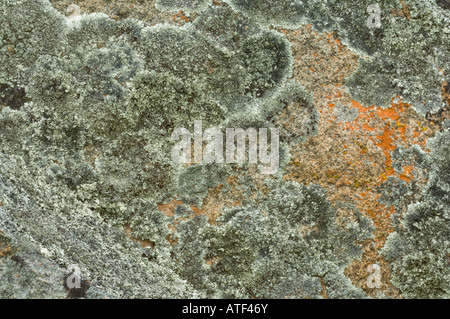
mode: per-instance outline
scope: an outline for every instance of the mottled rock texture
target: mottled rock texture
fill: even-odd
[[[371,1],[267,0],[183,1],[3,0],[0,4],[0,297],[7,298],[448,298],[450,293],[450,199],[449,132],[450,12],[446,1],[404,0],[379,1],[381,26],[373,29],[367,25]],[[262,174],[254,164],[177,164],[171,161],[172,133],[182,126],[192,132],[195,120],[202,120],[203,128],[280,128],[280,167],[275,175]],[[368,265],[381,265],[381,288],[367,287]],[[70,288],[67,283],[74,265],[79,268],[80,288]]]

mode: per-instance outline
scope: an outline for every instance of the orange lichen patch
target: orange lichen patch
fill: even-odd
[[[399,104],[397,105],[393,104],[393,107],[385,109],[379,108],[377,109],[376,113],[381,119],[385,120],[389,119],[396,120],[400,117],[399,112],[403,111],[409,106],[405,104]]]
[[[172,201],[166,204],[158,204],[156,208],[167,216],[172,217],[174,217],[176,207],[183,204],[183,202],[176,199],[173,199]],[[173,234],[176,230],[176,226],[181,219],[175,219],[172,225],[170,222],[167,226],[172,231],[172,235],[169,235],[165,238],[167,239],[171,245],[177,244],[178,240],[177,238],[174,238]]]
[[[400,1],[402,8],[398,9],[394,9],[396,8],[391,9],[391,14],[394,16],[400,16],[408,19],[409,21],[411,18],[410,8],[403,0]]]
[[[402,173],[395,172],[392,167],[392,151],[399,146],[410,147],[415,144],[424,146],[428,138],[433,136],[438,127],[430,123],[425,124],[431,129],[423,131],[415,121],[419,120],[420,126],[424,125],[423,119],[407,104],[400,102],[393,103],[390,109],[384,109],[374,106],[366,107],[350,99],[347,93],[339,85],[319,87],[314,93],[316,106],[321,116],[318,135],[303,143],[292,147],[290,151],[295,159],[285,176],[285,180],[296,180],[305,184],[316,183],[328,190],[328,198],[334,204],[341,202],[350,202],[373,221],[375,228],[374,239],[371,245],[365,243],[363,259],[348,267],[349,275],[353,282],[372,294],[374,292],[364,285],[367,277],[366,266],[375,263],[385,265],[384,276],[389,281],[388,266],[379,254],[379,250],[383,247],[389,234],[393,232],[390,216],[395,212],[393,207],[386,207],[378,202],[380,195],[376,188],[390,176],[396,176],[408,182],[414,181],[414,167],[405,166]],[[347,109],[357,111],[353,120],[345,122],[339,119],[337,105],[344,105]],[[390,283],[382,284],[382,291],[393,296],[398,293]],[[426,181],[415,181],[423,185]]]
[[[227,199],[220,193],[223,185],[220,185],[217,187],[209,190],[207,195],[203,202],[201,209],[193,205],[190,205],[194,216],[203,215],[207,216],[210,222],[210,223],[214,224],[216,219],[220,216],[221,210],[225,207],[230,207],[237,206],[241,204],[242,199],[239,200],[235,198]],[[175,211],[176,207],[184,203],[180,201],[175,199],[167,204],[159,204],[158,209],[166,215],[173,218]]]
[[[3,247],[0,247],[0,257],[4,257],[10,255],[13,251],[10,245],[7,245]]]
[[[192,218],[195,216],[203,215],[207,216],[210,223],[212,224],[216,224],[216,220],[220,215],[224,208],[240,206],[244,200],[242,193],[234,187],[237,186],[236,177],[230,176],[227,180],[227,184],[232,188],[225,190],[222,184],[219,186],[208,190],[208,194],[203,201],[201,208],[193,205],[190,205],[192,212],[191,216],[175,219],[173,223],[168,224],[168,228],[174,233],[176,230],[176,225],[182,220]],[[164,204],[158,204],[157,209],[169,217],[174,217],[176,208],[184,203],[181,201],[174,198],[171,202]],[[173,235],[166,238],[172,245],[178,242],[177,240]]]
[[[400,177],[403,180],[407,182],[411,182],[413,178],[412,172],[415,168],[412,166],[404,166],[403,169],[404,173],[401,174]]]
[[[128,237],[133,241],[137,243],[142,247],[144,248],[146,247],[150,247],[154,248],[155,246],[155,242],[145,239],[140,239],[132,236],[131,234],[132,230],[130,224],[126,224],[124,227],[124,231],[127,236]]]
[[[183,11],[180,11],[174,15],[172,15],[172,19],[175,21],[181,20],[185,22],[190,22],[189,18],[186,16],[185,16]]]
[[[395,212],[393,207],[387,207],[379,203],[380,194],[377,188],[391,175],[410,183],[414,182],[417,186],[422,187],[427,183],[413,174],[415,168],[411,166],[404,167],[402,172],[396,172],[393,168],[392,152],[399,146],[407,148],[417,144],[424,149],[427,141],[439,128],[439,124],[427,121],[415,112],[410,105],[402,102],[400,97],[396,97],[389,108],[384,109],[374,105],[366,106],[351,99],[345,88],[344,80],[356,70],[358,57],[334,40],[332,34],[319,34],[307,26],[295,31],[282,31],[291,42],[294,59],[293,77],[308,89],[314,95],[314,104],[320,115],[317,135],[302,143],[291,146],[290,152],[293,159],[284,176],[284,180],[294,180],[307,185],[314,183],[326,189],[328,198],[333,205],[338,206],[342,203],[348,203],[356,206],[363,214],[372,219],[375,227],[374,239],[363,244],[364,252],[362,260],[354,263],[347,268],[346,272],[354,283],[374,296],[376,292],[366,286],[367,266],[376,263],[381,266],[384,280],[381,291],[390,296],[398,296],[398,292],[389,282],[389,266],[383,259],[379,252],[384,245],[387,238],[394,230],[391,224],[391,215]],[[354,116],[341,117],[344,111]]]
[[[386,123],[383,133],[381,135],[377,135],[376,137],[379,141],[376,145],[381,148],[382,151],[386,158],[385,164],[386,168],[390,168],[391,166],[392,161],[391,159],[390,152],[396,148],[394,144],[392,143],[394,142],[393,137],[393,133],[390,129],[389,131],[389,127]],[[384,175],[388,173],[392,171],[387,169]]]
[[[445,81],[442,84],[441,88],[442,92],[442,98],[449,106],[450,104],[450,89],[447,89],[450,87],[450,83],[449,83]]]
[[[321,292],[321,296],[325,299],[330,299],[330,298],[327,293],[327,289],[325,284],[324,281],[323,277],[320,277],[320,282],[322,290]]]
[[[168,235],[167,237],[166,235],[166,240],[171,244],[169,245],[174,245],[178,243],[178,238],[176,238],[172,235]]]
[[[180,201],[175,199],[170,202],[171,203],[163,204],[159,204],[157,205],[157,209],[165,214],[166,216],[173,217],[175,212],[176,207],[182,204],[184,204]]]
[[[292,52],[296,57],[294,61],[294,77],[311,92],[315,91],[318,86],[326,85],[332,83],[344,84],[344,78],[350,75],[357,62],[357,55],[351,56],[342,54],[348,50],[331,34],[318,33],[311,24],[303,26],[297,30],[293,30],[278,29],[278,31],[283,33],[292,45]]]
[[[212,266],[213,265],[222,259],[221,257],[214,257],[212,258],[208,258],[210,259],[206,258],[204,259],[206,264],[209,266]]]
[[[211,224],[216,224],[216,220],[221,214],[224,208],[228,208],[235,207],[242,205],[243,200],[242,195],[236,190],[231,190],[225,191],[220,185],[219,187],[209,190],[207,195],[203,202],[202,208],[200,209],[193,207],[194,213],[199,215],[201,214],[207,216]]]

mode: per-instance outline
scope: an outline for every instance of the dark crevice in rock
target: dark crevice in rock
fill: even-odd
[[[4,107],[8,106],[12,109],[18,110],[27,102],[30,100],[26,97],[26,93],[24,88],[19,87],[15,85],[11,86],[7,84],[0,84],[0,104]]]
[[[450,0],[436,0],[436,2],[438,5],[444,9],[450,10]]]

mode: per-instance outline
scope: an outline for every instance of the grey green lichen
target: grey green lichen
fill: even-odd
[[[176,12],[180,11],[191,12],[199,12],[205,10],[210,4],[211,0],[156,0],[156,9],[163,11],[172,11]]]
[[[293,115],[299,131],[281,130],[281,171],[289,160],[288,145],[315,135],[318,116],[309,93],[298,83],[289,80],[293,62],[289,43],[281,33],[269,29],[267,25],[296,25],[306,16],[322,28],[331,28],[352,5],[345,1],[332,16],[319,1],[310,2],[308,6],[325,10],[309,11],[298,2],[279,1],[277,9],[267,1],[228,1],[231,5],[212,6],[208,1],[158,1],[159,8],[193,11],[197,19],[181,28],[164,24],[148,27],[135,20],[114,21],[103,14],[82,15],[78,25],[68,25],[67,20],[53,9],[47,0],[5,0],[0,5],[0,88],[21,93],[19,104],[1,95],[0,130],[0,241],[14,246],[14,254],[0,258],[0,297],[67,297],[62,282],[69,264],[79,264],[83,279],[91,282],[85,297],[212,298],[216,297],[321,298],[364,298],[366,293],[354,286],[344,274],[345,266],[361,256],[361,242],[371,237],[372,226],[357,211],[351,220],[340,219],[319,187],[283,182],[278,175],[266,180],[268,193],[263,194],[249,183],[243,183],[240,190],[248,199],[239,207],[224,209],[217,223],[212,224],[203,216],[193,216],[190,204],[200,206],[209,190],[225,183],[229,175],[252,181],[247,165],[176,165],[170,161],[171,133],[178,127],[192,128],[193,120],[203,120],[203,127],[274,127],[277,121],[288,122]],[[341,21],[338,27],[354,46],[369,53],[378,46],[378,40],[361,38]],[[177,207],[174,216],[165,216],[158,208],[158,204],[170,202],[174,197],[186,204]],[[435,34],[436,52],[444,66],[448,55],[442,36]],[[449,16],[440,9],[431,22],[431,32]],[[286,105],[296,104],[296,114],[285,114]],[[398,80],[391,69],[385,76],[394,84]],[[150,245],[139,246],[132,238],[148,241]],[[431,39],[425,38],[422,46],[428,49]],[[364,30],[370,37],[376,31]],[[131,229],[129,238],[123,228]],[[172,236],[175,240],[171,245],[167,239]]]
[[[262,296],[320,296],[319,275],[336,285],[336,296],[363,296],[341,272],[348,258],[356,258],[352,248],[347,259],[340,259],[329,236],[336,233],[331,207],[324,203],[328,221],[322,226],[319,210],[313,220],[305,219],[312,228],[317,223],[319,233],[306,240],[281,214],[265,218],[255,204],[239,210],[234,219],[248,214],[253,222],[248,230],[242,229],[244,237],[227,242],[228,228],[245,226],[224,221],[222,226],[212,226],[204,221],[188,226],[188,221],[180,222],[174,235],[181,241],[171,247],[166,239],[171,234],[167,225],[175,220],[162,214],[156,204],[178,194],[183,201],[200,204],[208,188],[223,184],[231,169],[205,165],[184,168],[171,164],[167,155],[171,145],[170,134],[178,126],[190,127],[192,121],[202,119],[204,126],[240,125],[244,127],[259,125],[272,126],[270,120],[288,103],[297,102],[310,109],[306,114],[313,116],[310,96],[294,83],[284,86],[292,65],[289,42],[279,33],[267,30],[243,17],[227,16],[229,8],[213,8],[218,13],[211,19],[201,15],[198,22],[183,28],[161,25],[146,27],[136,20],[113,21],[103,14],[84,15],[77,25],[67,27],[65,19],[44,0],[23,0],[2,2],[2,50],[8,53],[2,55],[1,79],[4,85],[23,87],[27,101],[18,107],[3,107],[0,117],[1,164],[2,238],[11,241],[17,257],[25,261],[20,267],[9,257],[2,262],[2,296],[36,297],[45,288],[49,297],[64,297],[65,292],[60,285],[67,266],[74,263],[81,265],[82,277],[92,283],[86,297],[178,297],[249,296],[249,292]],[[309,261],[308,276],[300,265],[292,267],[282,258],[300,258],[304,249],[326,263],[319,269]],[[258,261],[262,255],[255,255],[239,266],[235,257],[253,249],[255,254],[271,248],[265,238],[276,234],[280,237],[275,252]],[[196,257],[225,255],[220,267],[208,267],[205,260],[189,261],[189,256],[201,248]],[[291,278],[259,268],[264,259],[274,264],[283,263]],[[153,242],[155,247],[141,247],[129,239],[121,228],[129,226],[132,236]],[[254,284],[253,280],[269,274],[278,287],[272,290]],[[230,27],[228,39],[217,34],[218,23],[225,20]],[[305,199],[295,205],[306,214],[315,214]],[[249,267],[248,271],[229,276],[224,269]],[[37,258],[45,259],[43,266],[35,268],[32,261]],[[208,280],[201,284],[192,274],[198,272]],[[186,227],[198,227],[198,233],[185,232]],[[292,278],[301,280],[287,289]],[[50,277],[42,275],[43,269],[52,273]],[[316,194],[317,200],[323,201],[324,194]],[[258,235],[248,242],[251,231]],[[18,267],[24,270],[14,279]],[[13,18],[19,12],[19,19]]]
[[[444,81],[448,81],[450,70],[450,11],[442,7],[435,1],[422,0],[388,1],[343,1],[339,0],[325,1],[302,1],[282,0],[278,1],[262,0],[226,0],[235,9],[263,24],[289,28],[296,28],[305,23],[310,23],[320,31],[327,30],[336,32],[338,38],[358,53],[369,58],[361,58],[359,68],[347,81],[347,87],[354,98],[368,105],[373,104],[384,107],[389,107],[393,98],[398,95],[403,97],[404,101],[412,103],[414,108],[423,115],[437,112],[446,105],[442,99],[441,85]],[[368,28],[367,21],[370,14],[366,9],[373,3],[378,4],[380,8],[381,28]]]
[[[307,187],[294,182],[268,183],[270,194],[246,202],[242,207],[225,210],[219,218],[216,225],[209,225],[205,217],[185,218],[178,223],[175,235],[179,242],[173,246],[175,259],[183,278],[195,278],[194,286],[201,290],[209,291],[214,296],[225,298],[246,298],[251,297],[276,298],[320,298],[325,294],[331,298],[365,298],[364,292],[354,287],[349,279],[343,275],[343,270],[349,261],[360,258],[362,251],[358,243],[370,237],[372,228],[368,219],[356,213],[354,221],[346,220],[341,227],[337,225],[335,213],[324,197],[324,193],[319,187],[311,186]],[[329,289],[323,291],[321,279]]]
[[[429,170],[429,181],[422,193],[422,198],[414,204],[409,205],[406,213],[399,226],[399,230],[389,237],[383,252],[391,263],[393,276],[392,280],[395,285],[400,288],[406,298],[438,298],[447,299],[450,295],[450,231],[448,227],[450,220],[450,165],[448,160],[450,156],[450,131],[445,129],[429,142],[430,154],[421,153],[423,166]]]

